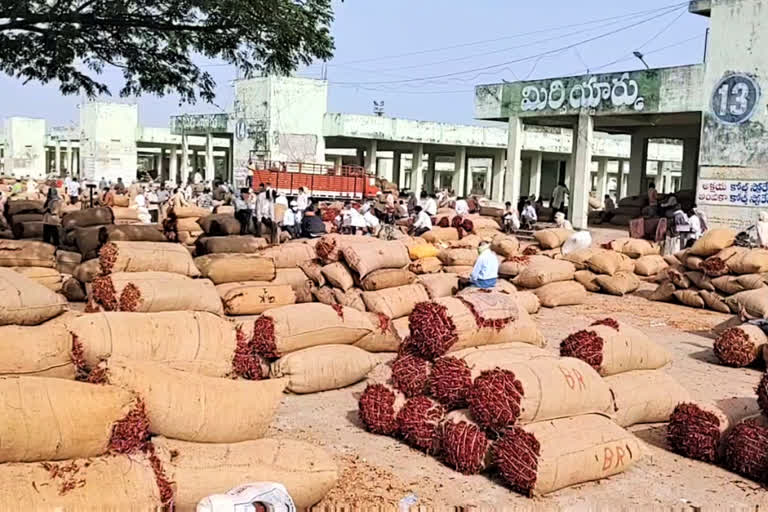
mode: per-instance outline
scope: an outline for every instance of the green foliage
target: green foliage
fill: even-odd
[[[315,59],[328,60],[335,47],[329,29],[333,16],[330,0],[0,0],[0,70],[25,81],[58,82],[63,94],[76,94],[82,92],[89,96],[111,93],[100,77],[106,66],[114,66],[122,71],[124,82],[119,94],[123,96],[178,93],[183,102],[194,103],[199,97],[211,102],[214,97],[215,82],[211,76],[192,61],[192,54],[219,59],[239,67],[245,76],[252,76],[262,72],[288,74],[302,64],[309,64]]]

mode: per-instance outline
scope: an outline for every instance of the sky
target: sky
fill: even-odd
[[[707,18],[687,13],[687,3],[673,0],[647,0],[641,3],[610,0],[542,0],[534,3],[503,0],[334,0],[335,20],[331,28],[336,47],[334,58],[326,64],[319,62],[297,71],[298,76],[329,79],[329,112],[372,114],[374,101],[384,101],[385,115],[413,119],[473,124],[473,86],[487,83],[638,69],[644,66],[632,53],[639,50],[651,68],[699,63],[703,59]],[[0,118],[19,116],[46,118],[50,125],[77,125],[80,96],[62,96],[55,84],[24,83],[6,75],[0,75]],[[221,112],[230,109],[237,72],[232,66],[206,63],[206,68],[218,82],[216,104],[179,105],[178,97],[145,97],[122,100],[138,102],[141,125],[168,126],[169,117],[176,114]],[[120,73],[112,68],[102,76],[116,95],[120,85]]]

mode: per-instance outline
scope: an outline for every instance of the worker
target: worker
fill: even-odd
[[[702,228],[700,219],[692,207],[687,213],[688,217],[688,222],[690,226],[690,239],[694,240],[698,240],[702,234]]]
[[[570,221],[567,220],[563,212],[557,212],[554,217],[555,223],[557,228],[571,230],[572,232],[573,227]]]
[[[489,241],[484,241],[479,244],[478,251],[479,256],[476,261],[470,277],[470,283],[475,286],[482,289],[489,289],[495,287],[498,276],[499,262],[498,258],[495,252],[491,250]]]
[[[354,204],[349,211],[349,215],[350,229],[352,234],[363,234],[366,228],[366,223],[363,215],[360,211],[360,204]]]
[[[649,206],[654,213],[654,214],[658,214],[658,195],[657,191],[655,187],[655,182],[651,181],[648,187],[648,195],[647,193],[648,198]]]
[[[298,229],[299,225],[297,219],[298,204],[297,200],[292,200],[288,209],[286,209],[282,219],[282,227],[290,236],[293,239],[299,238],[299,234]]]
[[[462,196],[456,200],[455,205],[455,212],[457,216],[466,216],[469,212],[469,207],[467,201]]]
[[[421,195],[421,199],[419,204],[426,213],[432,217],[436,215],[437,211],[437,204],[436,200],[425,191],[422,191]]]
[[[552,193],[552,208],[556,211],[565,212],[565,199],[570,193],[563,179],[561,179],[558,184],[555,188]]]
[[[77,179],[78,178],[72,178],[67,186],[67,193],[70,199],[70,205],[73,205],[77,203],[79,198],[81,186]]]
[[[310,205],[304,213],[301,224],[302,236],[309,238],[317,238],[322,236],[326,233],[326,229],[321,217],[318,216],[314,206]]]
[[[416,206],[414,212],[415,210],[415,219],[411,228],[410,233],[413,236],[419,236],[431,230],[432,228],[432,223],[431,218],[421,206]]]
[[[507,201],[505,204],[505,209],[502,217],[504,230],[507,234],[520,229],[520,221],[517,210],[513,207],[511,202]]]
[[[240,235],[245,235],[249,233],[250,221],[252,214],[251,210],[249,206],[250,200],[249,188],[242,188],[239,197],[236,196],[234,200],[235,214],[236,219],[240,222]]]
[[[535,208],[530,200],[525,201],[523,210],[521,215],[522,219],[521,225],[523,229],[529,230],[533,229],[537,221],[537,213]]]
[[[58,194],[58,190],[54,187],[49,187],[46,200],[44,204],[43,227],[43,239],[45,243],[50,243],[57,247],[59,244],[59,231],[61,224],[61,217],[62,203]]]
[[[380,227],[380,222],[378,218],[374,214],[372,209],[368,209],[363,215],[363,217],[365,224],[365,229],[367,233],[376,236]]]
[[[175,209],[188,206],[188,203],[183,194],[180,188],[178,187],[174,189],[172,197],[170,199],[171,208]]]

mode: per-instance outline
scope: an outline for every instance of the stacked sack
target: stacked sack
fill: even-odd
[[[447,465],[464,474],[475,474],[494,468],[506,485],[528,496],[547,494],[562,488],[620,473],[643,455],[639,441],[605,416],[612,407],[610,390],[598,373],[587,364],[575,358],[559,358],[548,355],[541,349],[543,338],[514,296],[496,293],[473,293],[460,298],[443,299],[419,306],[411,316],[411,339],[393,365],[389,382],[371,382],[359,399],[359,416],[365,428],[373,433],[398,437],[413,447],[438,457]]]
[[[647,196],[632,196],[620,199],[618,203],[617,208],[613,211],[613,215],[609,221],[612,225],[619,226],[628,226],[631,220],[642,216],[643,208],[648,205],[648,200]]]
[[[195,247],[195,243],[204,231],[198,222],[200,218],[206,217],[212,213],[208,209],[192,206],[175,208],[169,211],[169,216],[175,216],[176,220],[175,225],[175,240],[184,245],[191,250]]]
[[[657,273],[667,266],[659,254],[660,250],[658,246],[643,239],[621,238],[604,244],[601,248],[592,248],[580,249],[563,257],[574,264],[576,268],[575,279],[584,285],[587,290],[593,292],[600,292],[620,296],[630,293],[638,289],[641,283],[639,276],[648,276],[648,272]]]
[[[29,239],[42,240],[43,224],[42,222],[44,201],[37,200],[11,199],[6,202],[4,214],[8,225],[9,225],[15,239]]]
[[[54,246],[37,241],[25,240],[0,240],[0,267],[8,268],[48,288],[54,292],[60,292],[62,288],[62,276],[58,269],[56,250]]]

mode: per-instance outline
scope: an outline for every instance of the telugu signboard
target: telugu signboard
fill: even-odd
[[[502,101],[502,110],[508,114],[522,117],[538,115],[555,115],[576,114],[582,111],[625,113],[640,113],[658,110],[660,94],[660,76],[658,70],[644,70],[642,71],[573,77],[505,84]]]
[[[696,204],[703,204],[719,206],[764,207],[768,204],[768,180],[722,180],[700,179],[698,185]]]
[[[183,115],[171,117],[171,132],[175,135],[206,135],[210,133],[226,133],[228,128],[229,114],[199,114],[197,115]]]

